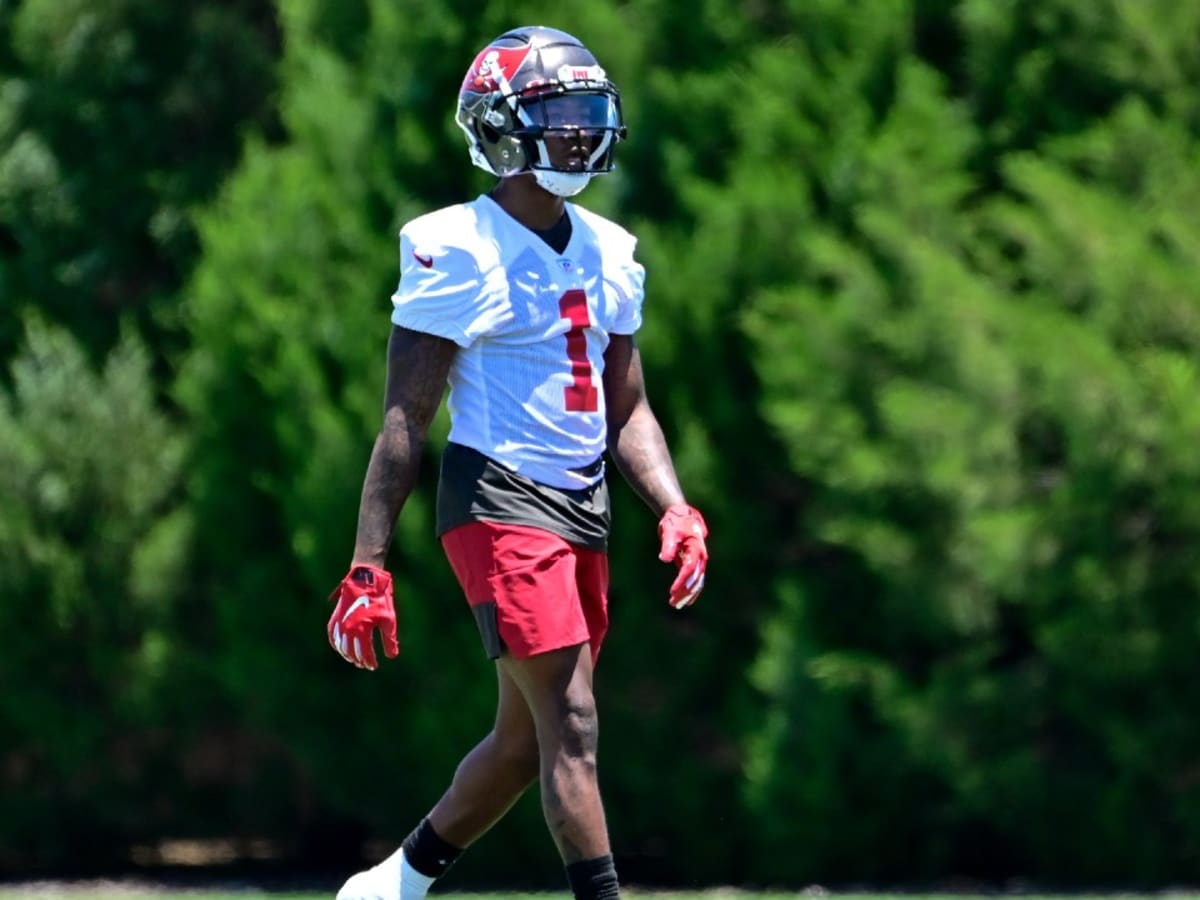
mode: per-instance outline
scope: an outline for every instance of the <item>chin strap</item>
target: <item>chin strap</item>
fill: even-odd
[[[569,197],[580,193],[589,183],[594,173],[582,172],[563,172],[545,169],[533,169],[532,172],[537,183],[545,190],[560,197]]]

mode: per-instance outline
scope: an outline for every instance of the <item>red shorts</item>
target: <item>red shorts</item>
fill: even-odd
[[[442,534],[442,545],[474,614],[489,656],[495,658],[506,652],[517,659],[587,642],[595,662],[608,627],[607,605],[608,563],[606,554],[571,543],[550,532],[535,527],[491,522],[470,522]]]

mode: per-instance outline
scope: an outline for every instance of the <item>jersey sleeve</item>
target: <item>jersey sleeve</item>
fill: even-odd
[[[400,279],[398,288],[392,296],[392,323],[398,326],[452,340],[461,347],[467,347],[479,337],[495,329],[507,316],[502,291],[497,291],[481,267],[479,259],[466,247],[450,245],[433,237],[412,232],[406,227],[400,234]]]
[[[618,298],[618,309],[616,317],[610,329],[611,333],[627,335],[633,334],[641,327],[644,292],[645,271],[643,266],[634,259],[633,251],[635,243],[631,237],[626,247],[610,270],[606,275],[606,279],[615,291]]]

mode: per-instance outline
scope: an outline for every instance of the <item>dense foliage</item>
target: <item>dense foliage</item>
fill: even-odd
[[[559,5],[391,0],[246,0],[180,11],[152,0],[0,0],[0,622],[12,645],[0,659],[0,867],[115,862],[163,837],[262,839],[288,862],[352,864],[378,840],[395,842],[434,801],[461,754],[490,726],[492,676],[432,532],[431,489],[446,423],[439,419],[421,487],[402,513],[394,550],[403,655],[371,677],[345,666],[324,644],[325,597],[348,561],[361,478],[378,421],[398,226],[411,216],[486,188],[450,119],[455,90],[476,47],[513,22],[546,21],[583,36],[622,87],[631,134],[619,167],[580,199],[634,229],[649,276],[643,347],[650,390],[690,495],[712,524],[710,584],[700,606],[683,616],[668,610],[650,513],[616,482],[612,634],[600,669],[601,772],[616,847],[628,879],[693,884],[922,883],[952,877],[1162,885],[1200,876],[1200,622],[1200,214],[1200,5],[1169,0],[836,0]],[[457,866],[448,883],[559,887],[558,865],[532,796]]]

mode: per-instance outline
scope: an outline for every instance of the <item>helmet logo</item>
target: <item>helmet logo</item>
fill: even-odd
[[[488,47],[479,53],[464,80],[462,89],[479,93],[490,93],[502,89],[507,90],[510,83],[522,66],[530,51],[529,47],[506,48]]]

